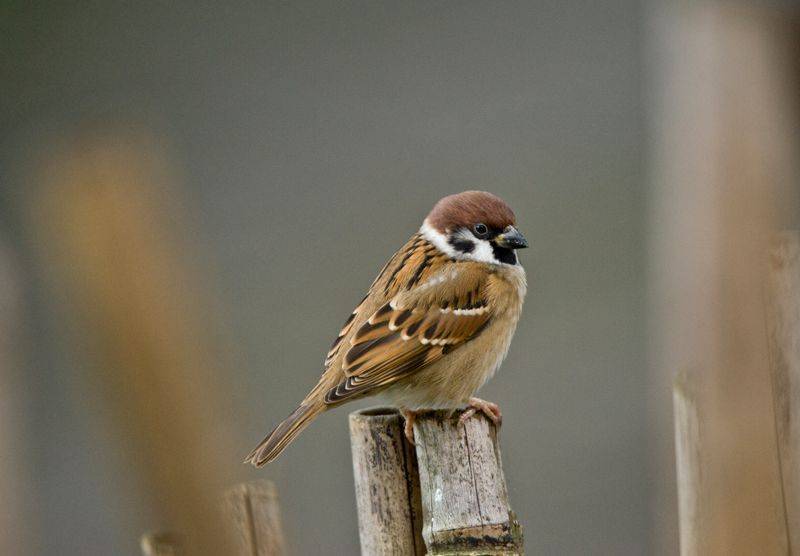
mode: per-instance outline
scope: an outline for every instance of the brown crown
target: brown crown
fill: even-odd
[[[445,197],[438,201],[429,214],[427,220],[432,227],[443,233],[466,227],[470,227],[477,223],[483,223],[491,228],[503,230],[506,226],[515,225],[515,215],[509,206],[500,198],[490,193],[481,191],[467,191]]]

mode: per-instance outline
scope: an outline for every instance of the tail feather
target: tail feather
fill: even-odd
[[[250,463],[256,467],[261,467],[275,459],[287,447],[289,443],[313,421],[316,416],[324,410],[324,406],[316,405],[301,405],[260,442],[256,448],[245,458],[244,463]]]

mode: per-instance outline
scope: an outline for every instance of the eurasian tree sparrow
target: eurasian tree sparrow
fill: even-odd
[[[502,416],[497,405],[472,396],[494,373],[506,355],[519,318],[526,290],[526,276],[514,251],[529,244],[515,227],[515,216],[508,204],[488,192],[468,191],[441,199],[427,216],[418,232],[388,261],[370,287],[368,293],[349,316],[326,357],[322,377],[300,405],[249,454],[245,461],[259,467],[275,459],[289,443],[323,411],[355,399],[382,393],[405,417],[405,434],[412,444],[414,415],[423,408],[467,408],[461,417],[463,421],[479,410],[498,424]]]

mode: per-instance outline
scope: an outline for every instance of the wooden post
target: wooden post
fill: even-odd
[[[277,492],[273,483],[267,479],[240,484],[227,491],[225,498],[225,507],[230,529],[234,532],[235,553],[240,556],[281,556],[286,553],[285,542],[282,530]]]
[[[770,249],[766,321],[781,483],[782,498],[789,554],[795,553],[800,545],[800,528],[795,526],[800,518],[800,412],[797,407],[800,402],[800,232],[780,232]],[[690,556],[709,553],[707,539],[704,534],[708,527],[707,520],[709,509],[702,506],[708,484],[704,484],[702,469],[710,454],[703,454],[703,446],[707,450],[710,445],[703,432],[703,420],[698,377],[685,371],[676,377],[673,389],[676,461],[680,528],[680,554]]]
[[[780,234],[771,250],[769,279],[767,328],[775,410],[776,428],[783,495],[790,549],[792,553],[800,550],[800,232],[794,231]]]
[[[451,412],[431,412],[420,415],[415,425],[416,450],[405,441],[402,417],[393,409],[370,409],[350,414],[350,427],[362,554],[428,554],[432,555],[475,554],[523,554],[522,531],[509,505],[496,431],[493,425],[482,415],[474,416],[462,426]]]
[[[678,508],[680,539],[680,555],[685,556],[697,556],[707,553],[702,548],[703,534],[703,527],[700,522],[703,512],[700,507],[702,500],[701,446],[700,417],[698,394],[697,377],[687,372],[677,374],[673,384],[673,410],[674,414],[676,469],[678,492]]]
[[[181,544],[178,538],[172,533],[158,532],[144,534],[141,538],[140,545],[143,556],[178,556],[183,553],[180,549]]]
[[[420,415],[415,425],[415,438],[422,496],[423,520],[423,537],[430,554],[522,554],[523,548],[522,531],[509,504],[496,430],[484,415],[477,414],[462,425],[458,425],[458,417],[447,410]]]
[[[425,548],[421,536],[421,516],[419,482],[414,449],[406,440],[403,431],[403,420],[396,410],[385,408],[374,408],[351,413],[349,420],[361,549],[363,555],[425,555]]]

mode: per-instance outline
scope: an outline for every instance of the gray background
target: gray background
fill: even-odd
[[[433,203],[444,194],[475,188],[491,190],[511,203],[533,248],[521,254],[531,285],[524,314],[505,366],[481,394],[501,405],[506,416],[501,438],[512,502],[523,523],[530,554],[638,554],[648,552],[651,534],[646,426],[643,309],[644,201],[642,154],[640,6],[635,2],[366,2],[86,3],[80,7],[57,3],[3,3],[0,12],[0,171],[3,234],[32,278],[28,290],[31,383],[28,421],[38,440],[32,460],[46,534],[37,543],[44,554],[136,554],[138,533],[159,524],[127,476],[123,461],[97,455],[118,449],[80,396],[63,394],[75,369],[58,324],[38,292],[17,201],[24,190],[24,149],[39,133],[60,134],[90,122],[133,122],[165,136],[183,174],[183,193],[195,227],[188,235],[189,246],[219,297],[219,320],[233,339],[232,412],[219,418],[244,452],[301,399],[319,374],[321,358],[342,322],[384,262],[417,227]],[[265,472],[236,468],[242,479],[267,476],[279,484],[288,538],[294,554],[354,554],[358,543],[346,421],[348,406],[324,416]]]

